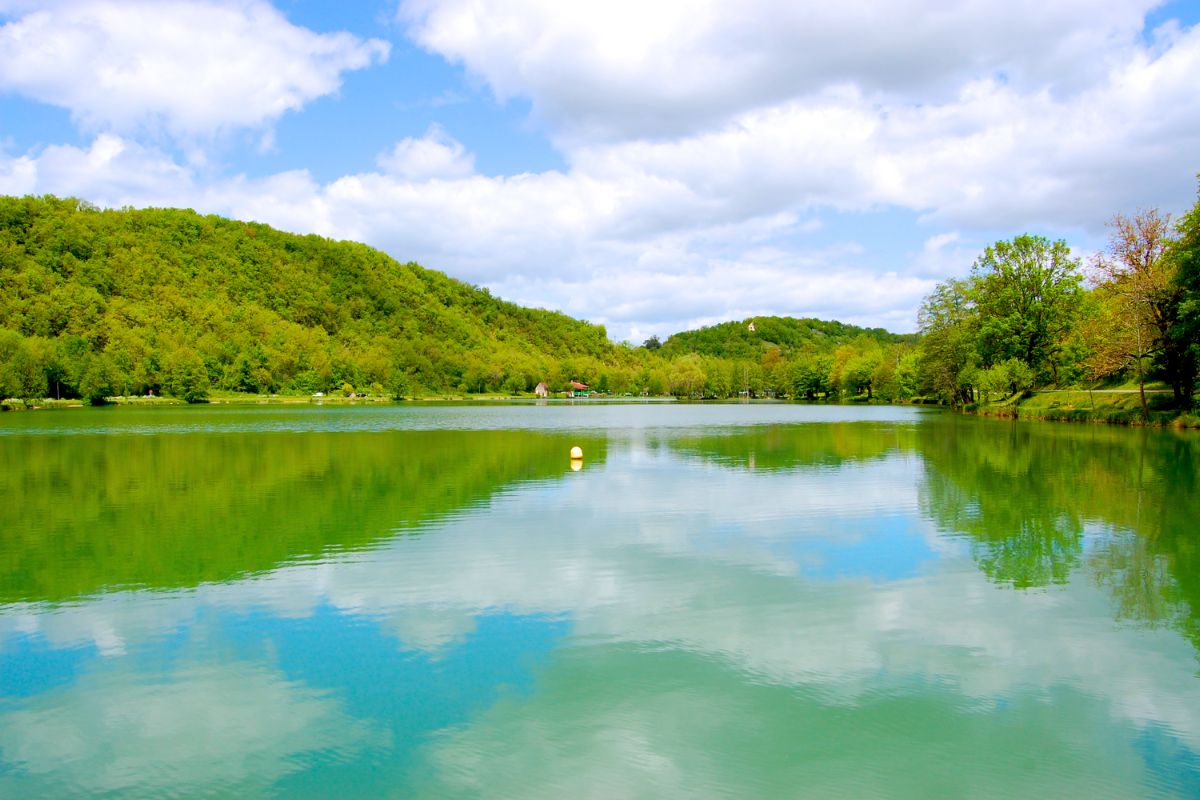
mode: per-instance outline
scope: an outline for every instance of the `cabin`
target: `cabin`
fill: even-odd
[[[537,398],[549,398],[549,391],[545,382],[539,382],[534,391]]]
[[[590,390],[588,385],[573,380],[569,382],[568,391],[568,396],[573,397],[588,397],[590,393]]]
[[[756,329],[753,321],[751,321],[748,325],[747,327],[749,332],[755,332]]]

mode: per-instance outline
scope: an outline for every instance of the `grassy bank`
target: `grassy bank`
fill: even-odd
[[[30,401],[14,398],[0,400],[0,411],[35,410],[57,408],[69,408],[80,407],[84,406],[84,401],[77,399],[59,399],[49,398],[42,400]]]
[[[1018,395],[1000,400],[977,404],[968,408],[970,412],[986,416],[1041,420],[1143,426],[1187,428],[1200,428],[1200,416],[1194,412],[1181,412],[1171,407],[1172,396],[1168,390],[1158,387],[1146,390],[1148,414],[1144,414],[1139,393],[1130,389],[1077,389],[1037,391],[1027,396]]]

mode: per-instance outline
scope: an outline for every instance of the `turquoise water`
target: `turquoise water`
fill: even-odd
[[[0,797],[1200,797],[1200,544],[1197,540],[1200,452],[1194,435],[981,420],[910,408],[576,403],[540,405],[112,409],[2,414],[0,429]],[[576,470],[566,455],[573,444],[586,452]]]

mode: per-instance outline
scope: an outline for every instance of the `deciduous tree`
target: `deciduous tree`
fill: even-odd
[[[972,376],[978,363],[978,353],[976,347],[976,314],[970,284],[966,281],[952,280],[938,285],[930,296],[925,299],[919,314],[919,326],[924,337],[920,347],[920,370],[923,377],[922,390],[942,398],[955,406],[973,402],[974,389]]]
[[[1071,255],[1065,240],[1050,241],[1044,237],[1025,234],[990,245],[974,264],[972,292],[979,321],[979,353],[984,367],[1016,357],[1040,373],[1048,368],[1057,381],[1057,356],[1064,338],[1074,323],[1082,296],[1079,260]]]

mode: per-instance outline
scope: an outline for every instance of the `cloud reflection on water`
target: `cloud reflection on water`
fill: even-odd
[[[885,754],[885,765],[852,778],[863,794],[885,794],[896,769],[950,780],[933,759],[973,761],[1002,793],[1135,794],[1143,771],[1131,742],[1153,728],[1180,745],[1184,761],[1200,749],[1200,691],[1191,644],[1174,631],[1113,624],[1111,595],[1082,577],[1038,590],[1014,591],[980,572],[969,541],[948,535],[922,510],[923,464],[911,451],[887,448],[869,458],[777,469],[724,464],[637,434],[579,473],[512,487],[483,504],[365,551],[336,554],[238,580],[172,592],[116,592],[53,608],[31,603],[0,608],[0,659],[36,638],[60,649],[85,648],[90,664],[73,682],[0,709],[0,754],[29,774],[69,773],[79,787],[123,788],[105,768],[109,738],[124,735],[138,771],[171,762],[199,787],[207,780],[264,786],[294,766],[296,754],[379,745],[381,722],[369,707],[349,709],[346,688],[323,689],[290,673],[282,644],[311,621],[354,628],[373,645],[416,658],[433,671],[468,652],[497,653],[495,641],[521,631],[546,645],[505,651],[532,683],[528,694],[496,694],[419,745],[424,789],[498,796],[533,785],[560,796],[602,786],[621,796],[653,784],[661,795],[772,790],[802,775],[786,768],[754,781],[723,771],[744,752],[715,757],[739,731],[766,747],[794,747],[797,763],[815,763],[821,737]],[[210,756],[140,746],[160,715],[202,704],[207,696],[218,697],[213,715],[166,722],[166,743],[219,740],[252,755],[210,766]],[[180,630],[209,638],[210,651],[186,651],[164,668],[162,693],[147,695],[132,664],[163,650]],[[899,572],[853,554],[886,537]],[[840,789],[837,770],[817,769],[812,788]],[[1004,749],[1042,761],[1008,772]],[[263,645],[225,655],[236,632]],[[212,720],[254,720],[232,738]],[[400,660],[383,660],[378,680],[398,680]],[[1110,537],[1110,529],[1088,522],[1086,537]],[[46,735],[75,750],[65,753],[43,744]],[[763,731],[745,730],[751,718],[762,718]],[[497,616],[518,621],[497,630]]]

